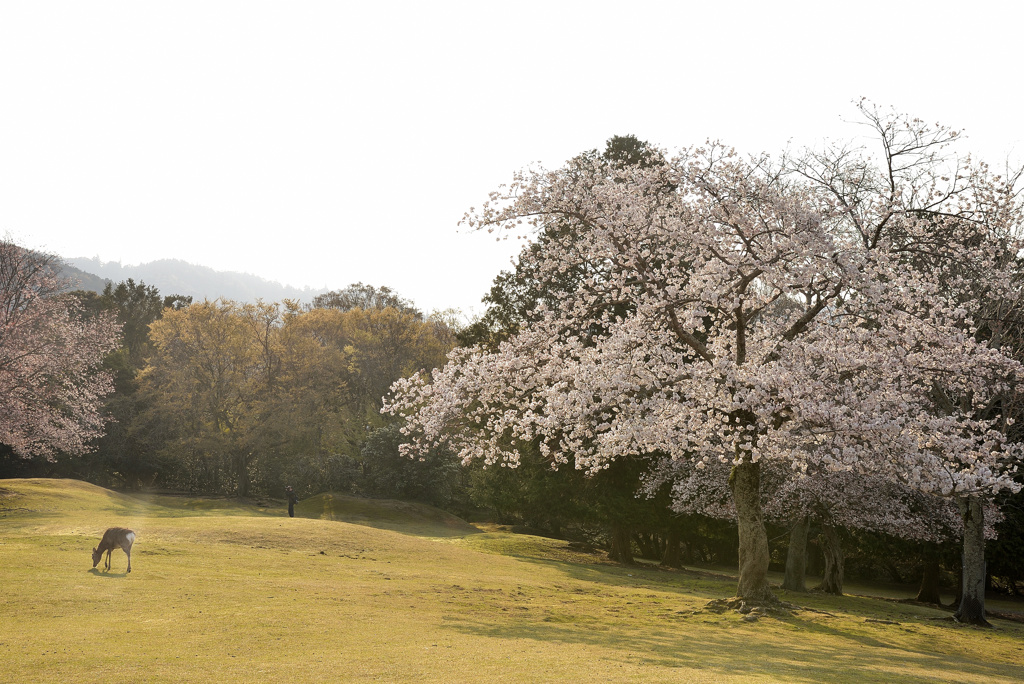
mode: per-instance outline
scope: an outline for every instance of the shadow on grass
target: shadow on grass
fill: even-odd
[[[590,565],[520,556],[519,561],[547,568],[565,577],[567,585],[591,585],[591,590],[573,592],[607,600],[574,613],[556,582],[548,595],[533,594],[533,601],[517,606],[494,606],[508,616],[507,620],[468,611],[445,619],[447,628],[466,635],[505,640],[527,640],[593,649],[595,653],[614,651],[613,660],[651,667],[700,670],[717,679],[764,675],[794,682],[849,682],[1024,681],[1024,667],[962,650],[955,635],[939,644],[925,637],[929,615],[941,611],[919,608],[909,612],[869,597],[831,597],[809,594],[787,597],[812,609],[834,610],[836,615],[802,611],[749,623],[732,611],[722,614],[691,611],[702,606],[702,598],[723,598],[735,590],[735,579],[724,575],[599,564]],[[886,626],[863,623],[863,617],[886,616],[905,622]]]
[[[797,617],[777,621],[765,619],[754,626],[729,616],[708,615],[670,621],[659,621],[636,628],[607,619],[598,625],[581,623],[519,620],[498,625],[492,620],[460,616],[449,623],[449,628],[464,635],[502,640],[531,640],[547,644],[558,643],[574,648],[593,648],[595,653],[613,651],[610,660],[646,667],[700,670],[723,680],[740,677],[765,675],[790,682],[870,682],[1015,681],[1021,670],[1004,664],[965,660],[962,655],[934,653],[911,649],[902,644],[888,643],[850,629],[834,628]]]
[[[538,555],[521,555],[512,553],[508,555],[520,561],[554,569],[572,580],[607,587],[614,587],[627,590],[648,589],[678,593],[682,595],[715,598],[730,596],[735,592],[736,578],[724,574],[683,569],[674,569],[643,565],[629,566],[608,562],[584,562],[545,558]]]
[[[349,523],[421,537],[440,538],[462,537],[481,533],[478,529],[461,519],[440,509],[420,503],[386,499],[369,499],[328,492],[316,495],[302,501],[296,507],[297,516]]]
[[[87,572],[97,577],[108,578],[123,578],[128,576],[128,573],[123,572],[121,573],[108,572],[102,571],[96,568],[92,568]]]
[[[572,580],[628,590],[647,589],[676,593],[682,598],[710,599],[731,597],[735,594],[737,577],[723,572],[684,568],[676,569],[647,564],[629,566],[613,563],[597,562],[593,563],[546,558],[539,554],[508,554],[523,562],[535,564],[554,569]],[[883,618],[897,620],[919,620],[945,618],[950,614],[948,608],[930,605],[891,601],[868,595],[848,595],[836,596],[819,592],[791,593],[775,586],[776,594],[784,601],[826,611],[835,611],[856,618]]]

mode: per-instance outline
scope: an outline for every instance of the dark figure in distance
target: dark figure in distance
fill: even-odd
[[[288,513],[289,517],[294,517],[294,505],[298,502],[298,498],[291,486],[286,486],[286,495],[288,503]]]

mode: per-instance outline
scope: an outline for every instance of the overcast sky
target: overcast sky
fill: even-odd
[[[971,147],[993,162],[1024,158],[1020,37],[1024,11],[1009,2],[604,2],[256,2],[59,2],[6,0],[0,4],[0,235],[67,257],[85,256],[131,264],[172,257],[222,270],[243,271],[295,286],[340,288],[355,281],[391,286],[426,310],[454,307],[479,314],[481,297],[517,249],[457,227],[461,216],[520,168],[537,161],[551,168],[615,135],[632,134],[672,150],[716,138],[749,153],[861,136],[852,101],[862,96],[907,113],[965,130]]]

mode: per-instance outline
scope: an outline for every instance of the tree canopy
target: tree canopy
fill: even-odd
[[[24,249],[8,240],[0,243],[0,441],[24,457],[37,456],[51,457],[58,452],[80,454],[89,448],[91,439],[102,434],[104,420],[101,410],[103,397],[112,390],[111,376],[101,368],[104,355],[117,346],[119,327],[111,315],[86,317],[77,299],[67,294],[67,284],[58,277],[58,263],[54,257]]]
[[[966,497],[1015,487],[1009,470],[1017,449],[1007,441],[998,407],[1020,378],[1021,365],[978,333],[979,300],[1019,301],[1013,267],[1023,220],[1013,178],[996,177],[986,166],[946,154],[957,133],[909,118],[885,115],[863,102],[860,108],[882,144],[880,162],[861,149],[835,144],[797,157],[742,156],[720,144],[643,157],[645,163],[618,163],[586,154],[558,170],[524,170],[465,221],[480,230],[534,231],[537,241],[519,257],[550,295],[538,301],[529,325],[495,346],[454,350],[443,370],[399,381],[387,410],[406,417],[410,450],[446,443],[465,460],[517,463],[516,443],[536,441],[550,459],[596,473],[623,456],[683,458],[697,464],[723,460],[733,465],[730,483],[740,529],[740,597],[771,600],[767,579],[768,553],[759,483],[761,461],[777,461],[796,471],[849,471],[886,477],[925,491]]]

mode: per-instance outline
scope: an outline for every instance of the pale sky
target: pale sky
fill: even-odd
[[[553,167],[615,135],[632,134],[670,150],[717,138],[750,153],[862,136],[852,101],[862,96],[915,116],[965,130],[969,146],[994,163],[1024,159],[1024,100],[1020,50],[1024,8],[1011,2],[639,2],[255,2],[61,2],[6,0],[0,3],[0,235],[68,258],[82,256],[131,264],[172,257],[222,270],[243,271],[295,286],[340,288],[357,281],[391,287],[427,311],[455,307],[480,314],[480,299],[518,248],[456,226],[465,212],[531,162]]]

